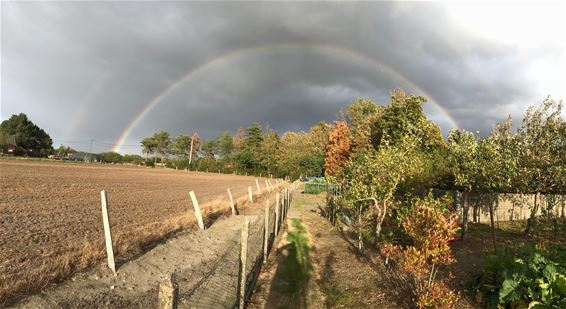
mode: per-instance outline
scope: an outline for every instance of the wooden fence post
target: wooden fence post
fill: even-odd
[[[173,309],[177,308],[178,294],[178,285],[173,274],[169,274],[167,277],[162,280],[159,286],[158,303],[158,309]]]
[[[283,197],[282,208],[283,208],[282,213],[283,218],[284,220],[287,216],[287,213],[288,207],[285,197]],[[285,194],[283,190],[283,195]]]
[[[245,217],[245,221],[242,229],[241,236],[241,250],[240,259],[241,269],[240,276],[241,274],[240,283],[240,293],[239,309],[243,309],[245,305],[245,299],[247,276],[246,266],[247,262],[247,249],[248,241],[249,225],[249,221],[248,217]]]
[[[267,200],[264,212],[264,258],[263,263],[265,264],[267,261],[268,252],[269,234],[269,200]]]
[[[269,193],[271,193],[271,189],[267,180],[265,180],[266,187]]]
[[[196,197],[194,191],[190,191],[190,196],[194,207],[195,213],[196,218],[200,229],[203,230],[205,229],[202,216],[198,202]]]
[[[280,214],[279,207],[279,201],[280,197],[278,192],[276,195],[275,212],[276,216],[275,221],[275,236],[277,236],[278,235],[279,227]]]
[[[230,188],[227,188],[228,196],[229,194],[230,205],[232,213],[232,215],[236,215],[235,206],[233,200],[232,194],[231,193]]]
[[[112,240],[112,235],[110,226],[110,222],[108,208],[108,196],[106,191],[102,189],[101,194],[101,200],[102,212],[105,240],[107,256],[107,260],[109,268],[115,273],[116,273],[115,263],[114,256]]]
[[[248,194],[250,203],[253,203],[253,195],[251,186],[249,186],[248,189]]]
[[[257,188],[257,194],[261,194],[261,191],[259,183],[257,179],[255,179],[256,184]]]

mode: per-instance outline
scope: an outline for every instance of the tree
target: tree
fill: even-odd
[[[165,131],[161,131],[157,133],[155,133],[152,137],[153,142],[154,140],[155,152],[161,155],[161,162],[163,162],[163,159],[165,155],[169,152],[169,148],[171,141],[169,133]]]
[[[348,160],[350,153],[350,134],[348,126],[345,122],[340,121],[335,123],[334,129],[330,132],[328,147],[327,145],[324,168],[326,176],[335,176],[339,174],[343,166]]]
[[[406,136],[415,136],[418,142],[420,147],[424,152],[428,152],[438,147],[446,146],[439,127],[426,116],[423,109],[423,105],[426,101],[426,98],[421,96],[407,95],[400,89],[395,89],[391,95],[391,103],[384,107],[379,115],[372,124],[373,128],[371,141],[375,149],[378,149],[382,144],[393,145],[401,143]]]
[[[217,152],[217,145],[216,140],[205,140],[202,144],[200,148],[200,151],[204,157],[209,157],[214,159]]]
[[[347,124],[350,129],[351,133],[352,152],[354,153],[367,150],[372,147],[371,138],[373,125],[377,120],[382,110],[381,108],[370,100],[364,99],[357,99],[359,100],[349,105],[344,113],[344,117]]]
[[[276,132],[268,128],[265,130],[268,131],[264,134],[260,152],[260,161],[262,166],[266,168],[268,175],[272,173],[276,170],[277,166],[276,157],[279,147],[280,137]]]
[[[234,149],[234,144],[233,139],[230,132],[227,131],[220,135],[216,138],[217,150],[217,154],[221,157],[227,157],[231,155],[233,153]]]
[[[516,185],[521,191],[536,194],[527,230],[530,231],[536,224],[536,216],[540,208],[540,193],[566,193],[566,154],[566,141],[565,130],[566,122],[561,116],[563,105],[562,101],[557,102],[547,97],[538,108],[529,107],[523,119],[522,124],[517,133],[519,166]]]
[[[479,161],[480,153],[480,144],[475,135],[471,132],[460,130],[450,132],[448,139],[450,147],[452,163],[454,167],[455,177],[455,185],[464,192],[463,201],[464,199],[461,237],[464,239],[468,226],[468,220],[469,208],[468,197],[469,193],[481,186],[481,162]]]
[[[191,162],[192,160],[192,158],[197,156],[197,154],[201,146],[201,139],[198,133],[199,132],[194,132],[192,136],[191,137],[192,141],[191,139],[190,154]]]
[[[108,163],[122,163],[123,161],[123,156],[120,154],[116,152],[104,152],[100,154],[102,161]]]
[[[25,114],[21,113],[18,115],[13,115],[7,120],[3,121],[0,125],[0,130],[4,136],[15,136],[17,145],[16,154],[24,154],[35,156],[46,156],[53,149],[51,137],[42,129],[36,126]]]
[[[54,150],[55,156],[58,158],[68,158],[71,154],[76,153],[76,150],[75,150],[68,146],[61,144],[58,148]]]
[[[181,134],[177,135],[172,141],[170,149],[171,154],[185,158],[189,155],[191,142],[191,137],[187,135]]]
[[[146,162],[148,159],[148,155],[150,154],[154,154],[156,150],[157,145],[156,142],[153,137],[146,137],[141,141],[142,151],[142,152],[146,154]]]
[[[239,146],[239,144],[243,141],[245,133],[245,131],[243,127],[239,127],[236,132],[233,138],[233,143],[235,147]]]
[[[380,233],[382,223],[398,188],[401,182],[409,180],[422,172],[423,156],[418,153],[415,138],[407,138],[403,143],[396,146],[384,145],[378,150],[373,149],[355,154],[345,165],[341,179],[343,185],[350,184],[350,188],[344,192],[343,197],[346,207],[351,216],[351,222],[356,221],[355,228],[357,230],[360,250],[362,249],[362,241],[369,222],[375,222],[375,226],[371,228],[374,232],[376,244]]]
[[[244,139],[238,144],[238,153],[236,157],[236,160],[243,169],[250,170],[254,172],[258,172],[262,170],[261,159],[261,148],[263,141],[263,128],[259,124],[254,122],[249,127],[245,129],[244,135]]]

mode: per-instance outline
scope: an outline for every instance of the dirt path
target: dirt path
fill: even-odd
[[[267,265],[260,275],[259,281],[249,306],[253,308],[407,308],[404,301],[405,297],[385,276],[385,268],[369,263],[358,255],[349,242],[342,238],[339,232],[320,214],[324,204],[324,195],[306,195],[296,192],[287,220],[285,231],[279,242],[273,248]]]

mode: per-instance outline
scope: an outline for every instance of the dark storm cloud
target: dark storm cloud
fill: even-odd
[[[227,3],[87,2],[18,3],[2,2],[2,120],[14,113],[24,112],[53,136],[56,142],[97,140],[114,142],[149,102],[186,74],[213,60],[218,59],[186,80],[160,102],[132,131],[125,144],[137,144],[140,138],[162,129],[174,134],[198,131],[207,137],[257,121],[278,130],[304,130],[321,120],[331,121],[341,108],[360,97],[368,97],[379,103],[386,103],[391,88],[402,87],[411,92],[431,96],[449,112],[463,128],[487,132],[493,123],[506,117],[501,111],[520,115],[525,105],[541,99],[531,89],[531,80],[525,70],[525,59],[512,47],[468,34],[452,22],[442,5],[427,3]],[[428,106],[427,112],[447,130],[450,124],[437,109]],[[402,81],[371,61],[383,63],[411,81]],[[552,61],[544,56],[557,52],[559,61],[561,51],[546,50],[537,61]],[[352,55],[342,52],[332,52],[333,48],[352,51]],[[412,88],[411,83],[421,88],[426,94]]]

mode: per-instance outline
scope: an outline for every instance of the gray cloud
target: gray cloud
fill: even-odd
[[[136,145],[140,138],[162,129],[175,134],[198,130],[206,138],[256,121],[266,124],[279,131],[304,130],[321,120],[331,121],[342,107],[360,97],[370,98],[379,103],[386,103],[391,88],[402,87],[410,92],[433,97],[464,129],[488,132],[494,122],[503,120],[508,112],[519,118],[527,104],[535,104],[545,97],[538,89],[544,86],[544,75],[537,79],[539,88],[533,88],[533,78],[527,68],[531,61],[556,64],[556,71],[565,65],[564,44],[523,51],[516,46],[483,38],[469,33],[456,24],[442,4],[424,3],[261,3],[53,2],[2,2],[2,61],[1,118],[5,119],[14,113],[24,112],[53,136],[56,143],[67,142],[81,149],[88,149],[86,142],[91,139],[113,143],[150,101],[188,73],[201,68],[160,101],[132,131],[125,144]],[[451,125],[437,109],[430,105],[426,111],[447,131]],[[124,146],[123,151],[138,151],[135,146]],[[547,29],[563,35],[561,28]],[[392,74],[378,62],[398,72]],[[111,146],[98,144],[99,151]]]

